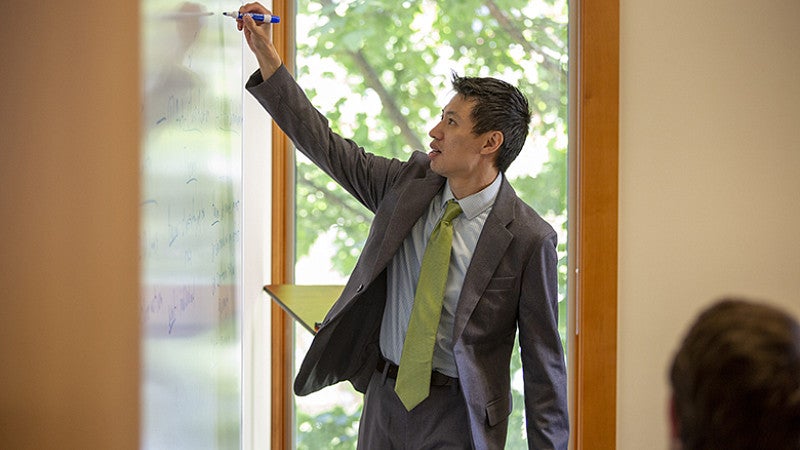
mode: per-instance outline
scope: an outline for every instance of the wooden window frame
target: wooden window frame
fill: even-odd
[[[576,450],[611,449],[616,447],[617,281],[619,73],[619,0],[593,2],[576,0],[570,4],[574,44],[571,58],[571,96],[577,103],[570,116],[570,133],[574,133],[570,169],[570,262],[571,278],[570,331],[571,445]],[[294,257],[294,162],[290,142],[273,123],[272,144],[272,248],[271,263],[273,284],[291,283]],[[285,311],[272,304],[271,341],[272,358],[271,369],[271,449],[289,449],[293,441],[292,354],[292,323]],[[273,9],[285,18],[280,26],[273,28],[273,40],[291,72],[294,59],[294,1],[273,0]]]
[[[292,149],[292,143],[273,121],[272,125],[271,228],[271,284],[285,284],[293,282],[293,263],[295,259],[295,243],[294,227],[295,209],[294,204],[295,160]],[[271,378],[270,382],[271,402],[270,449],[292,449],[294,422],[292,379],[293,373],[293,327],[290,316],[274,302],[271,302],[270,346],[271,350]],[[294,46],[295,0],[273,0],[272,10],[284,18],[280,26],[273,26],[273,41],[288,70],[294,74]]]
[[[576,8],[574,34],[576,45],[570,59],[575,74],[572,83],[576,105],[573,111],[570,133],[575,133],[573,147],[576,155],[571,162],[570,187],[574,196],[570,211],[570,241],[569,258],[573,260],[570,285],[574,291],[570,324],[572,346],[570,350],[572,441],[574,450],[616,449],[617,348],[618,194],[619,65],[619,0],[595,1],[578,1],[570,8]]]

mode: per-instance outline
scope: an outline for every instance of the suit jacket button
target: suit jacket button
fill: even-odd
[[[364,286],[363,284],[360,284],[358,288],[357,289],[357,293],[361,292],[363,290]]]

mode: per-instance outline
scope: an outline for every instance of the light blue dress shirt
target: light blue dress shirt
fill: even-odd
[[[380,345],[383,356],[395,364],[399,363],[413,303],[422,260],[429,236],[443,214],[446,202],[454,197],[448,181],[441,192],[434,197],[427,211],[416,223],[389,265],[388,274],[387,300],[381,326]],[[458,377],[453,352],[453,330],[455,313],[463,282],[479,237],[499,191],[503,174],[499,174],[491,184],[481,191],[457,201],[464,212],[453,221],[454,232],[451,257],[441,315],[433,356],[433,370],[452,377]]]

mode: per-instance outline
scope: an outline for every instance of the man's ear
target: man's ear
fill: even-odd
[[[677,411],[676,402],[674,394],[670,398],[669,406],[670,428],[670,436],[673,441],[680,441],[680,424]]]
[[[500,131],[496,130],[485,133],[485,142],[483,147],[481,151],[482,154],[487,155],[497,152],[504,141],[504,134]]]
[[[670,397],[669,407],[670,435],[670,450],[683,450],[683,444],[680,437],[681,427],[677,409],[674,393]]]

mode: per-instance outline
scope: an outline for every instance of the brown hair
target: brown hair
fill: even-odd
[[[500,172],[505,172],[511,163],[519,154],[526,139],[531,118],[531,114],[527,99],[518,88],[504,81],[495,78],[463,77],[453,73],[452,82],[455,91],[470,100],[475,101],[471,114],[474,124],[472,132],[477,135],[490,131],[499,131],[503,133],[503,142],[494,163]]]

